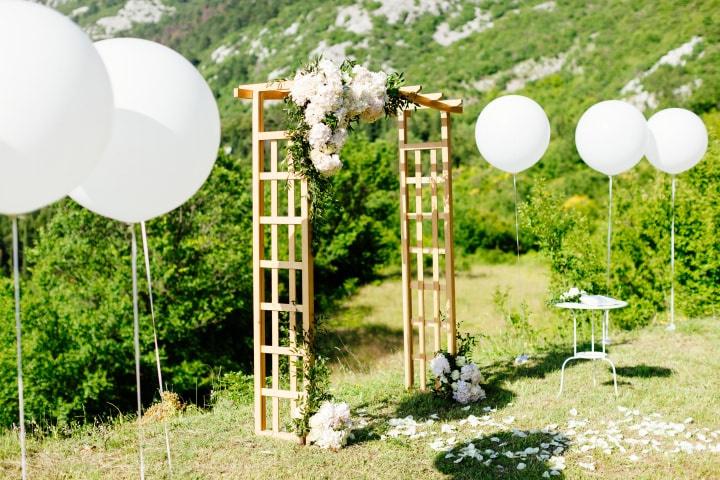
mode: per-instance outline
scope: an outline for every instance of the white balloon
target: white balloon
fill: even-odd
[[[600,102],[590,107],[582,116],[576,128],[575,139],[577,149],[582,159],[592,168],[609,176],[613,176],[630,169],[638,163],[644,154],[647,135],[647,125],[643,114],[636,108],[627,102],[614,100]]]
[[[478,116],[475,133],[477,147],[484,158],[493,166],[509,173],[518,173],[534,165],[544,154],[549,144],[550,136],[550,125],[547,117],[541,106],[532,99],[518,95],[507,95],[496,99],[489,103]]]
[[[0,0],[0,213],[14,215],[30,212],[58,200],[80,184],[94,167],[107,143],[112,126],[112,93],[107,72],[91,41],[81,29],[66,17],[49,8],[28,1]]]
[[[70,194],[81,205],[98,214],[128,223],[145,221],[173,210],[193,196],[206,180],[213,166],[220,143],[220,122],[217,104],[209,87],[201,75],[190,62],[173,50],[157,43],[139,39],[122,38],[101,41],[95,44],[109,72],[115,97],[115,126],[108,147],[99,163],[84,183]]]
[[[691,111],[679,108],[669,108],[655,113],[648,121],[648,135],[646,151],[646,157],[657,169],[670,174],[679,174],[691,168],[701,160],[707,150],[708,142],[708,136],[706,128],[702,120]]]

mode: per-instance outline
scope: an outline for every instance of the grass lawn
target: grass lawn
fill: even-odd
[[[659,325],[635,332],[612,331],[611,355],[618,365],[619,398],[613,396],[608,367],[590,362],[571,363],[566,372],[566,388],[562,398],[556,398],[562,360],[571,353],[569,319],[552,314],[543,306],[547,277],[540,263],[529,258],[520,265],[475,266],[458,276],[458,312],[465,330],[484,335],[474,358],[485,368],[487,399],[467,409],[441,403],[428,394],[403,391],[399,282],[395,278],[364,287],[329,320],[331,341],[335,355],[333,386],[336,399],[350,402],[359,423],[355,438],[348,447],[337,453],[256,436],[252,432],[252,405],[220,401],[212,410],[189,409],[169,422],[175,478],[265,478],[269,479],[416,478],[599,478],[720,478],[720,359],[717,354],[720,335],[716,319],[684,320],[672,334]],[[30,478],[137,478],[136,429],[131,419],[119,419],[112,423],[80,428],[30,440]],[[510,293],[514,303],[525,297],[533,313],[531,322],[537,335],[523,344],[517,342],[493,307],[492,296],[496,284],[515,281],[521,286]],[[148,478],[166,478],[162,424],[148,425],[145,442]],[[10,431],[0,437],[0,474],[5,478],[19,477],[19,453],[15,436]],[[524,347],[532,355],[529,362],[516,367],[513,361],[515,353]],[[565,469],[557,469],[559,458],[539,460],[534,447],[564,459]]]

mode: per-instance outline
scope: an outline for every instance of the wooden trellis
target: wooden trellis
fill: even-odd
[[[282,130],[266,131],[263,115],[266,100],[282,100],[289,92],[280,84],[258,84],[238,86],[233,93],[236,98],[252,100],[253,244],[253,301],[255,430],[257,434],[296,439],[295,435],[288,432],[282,417],[286,411],[286,421],[295,413],[303,391],[297,380],[297,359],[303,355],[302,344],[298,345],[297,340],[302,340],[313,324],[313,265],[307,181],[292,172],[292,165],[286,165],[286,169],[281,169],[281,142],[287,141],[287,132]],[[288,378],[281,378],[281,359],[287,362]],[[269,356],[271,366],[271,386],[267,386],[267,362]],[[280,256],[280,244],[287,245],[287,253]],[[281,237],[280,229],[287,230],[285,242]],[[268,406],[270,410],[271,423],[268,427]],[[287,403],[288,408],[282,408],[281,402]],[[266,330],[269,323],[270,335]]]
[[[287,141],[287,132],[282,130],[266,131],[263,117],[265,101],[282,100],[288,96],[293,82],[242,85],[234,90],[234,97],[252,101],[253,279],[254,380],[255,430],[257,434],[290,439],[298,438],[286,429],[305,390],[298,383],[297,359],[304,359],[302,339],[314,326],[313,264],[307,181],[292,172],[292,166],[280,161],[281,143]],[[441,100],[442,94],[420,94],[421,86],[402,88],[401,93],[416,105],[399,113],[402,263],[406,388],[414,385],[414,360],[420,360],[420,387],[425,388],[426,363],[433,351],[441,349],[441,329],[446,328],[448,350],[455,352],[455,318],[450,149],[450,113],[463,111],[461,100]],[[427,107],[441,112],[440,142],[408,144],[407,123],[411,110]],[[432,256],[432,281],[424,280],[424,255]],[[431,247],[424,246],[422,221],[431,223]],[[427,326],[433,328],[434,350],[430,353],[425,348]],[[423,173],[421,157],[424,152],[430,154],[430,173]],[[432,306],[429,314],[424,310],[425,290],[432,291]],[[431,200],[430,212],[423,211],[422,198],[427,189]],[[416,224],[415,246],[410,245],[409,226],[414,220]],[[413,152],[415,164],[412,176],[408,169],[408,154]],[[413,291],[417,297],[418,315],[412,316]],[[408,210],[411,189],[415,196],[415,211]],[[416,327],[418,340],[417,355],[413,354]],[[416,255],[416,269],[414,275],[410,257]],[[287,365],[287,375],[283,377],[281,365]],[[270,365],[270,383],[268,387],[268,358]],[[444,258],[444,269],[440,267],[440,258]]]
[[[420,95],[420,87],[409,87],[403,90],[407,97],[422,107],[440,111],[440,141],[408,143],[408,121],[416,107],[411,107],[398,114],[402,273],[402,298],[403,304],[405,383],[407,389],[415,386],[415,362],[418,362],[418,381],[420,390],[425,390],[427,383],[427,364],[435,352],[445,348],[451,353],[456,352],[456,323],[454,279],[452,188],[452,175],[450,129],[451,123],[450,114],[462,112],[462,100],[441,100],[442,93]],[[430,276],[426,279],[426,258],[430,259]],[[430,222],[430,231],[426,233],[424,227],[425,222]],[[429,157],[429,162],[424,162],[424,157]],[[414,226],[414,240],[411,235]]]

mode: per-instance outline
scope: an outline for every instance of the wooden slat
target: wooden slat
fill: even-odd
[[[267,345],[261,345],[261,351],[266,354],[284,355],[294,357],[299,357],[303,356],[303,353],[291,347],[287,347]]]
[[[417,254],[417,253],[428,254],[433,254],[435,250],[434,248],[430,247],[425,247],[421,248],[415,247],[409,247],[410,253]],[[444,248],[437,248],[437,252],[441,255],[445,255],[446,253],[446,249]]]
[[[288,96],[290,88],[292,88],[292,81],[286,82],[271,82],[241,85],[233,89],[233,97],[240,99],[249,99],[253,98],[253,94],[263,92],[263,100],[281,100]]]
[[[288,138],[287,131],[268,131],[264,132],[259,132],[258,138],[263,141],[270,141],[285,140]]]
[[[411,151],[424,150],[436,150],[446,146],[446,143],[442,141],[438,142],[426,142],[410,144],[403,145],[401,148],[405,150]]]
[[[295,312],[301,312],[303,309],[303,305],[295,304],[284,303],[262,302],[260,305],[260,309],[264,311],[272,311]]]
[[[259,174],[259,179],[263,181],[270,181],[275,180],[284,181],[297,180],[301,178],[299,175],[289,172],[263,172]]]
[[[433,321],[437,324],[440,320],[440,291],[439,270],[438,233],[438,212],[437,183],[431,183],[431,219],[432,241],[433,252],[432,254],[433,290],[432,295]],[[437,151],[433,150],[430,153],[431,177],[437,177]],[[439,328],[434,330],[434,351],[441,351],[441,341]]]
[[[403,327],[405,385],[408,390],[414,383],[414,367],[412,359],[413,349],[412,310],[410,283],[409,223],[407,218],[408,210],[408,194],[407,179],[408,175],[407,152],[401,148],[407,142],[407,121],[411,113],[406,110],[398,113],[399,166],[400,188],[401,263],[402,285]]]
[[[411,288],[420,290],[435,291],[440,291],[445,289],[445,284],[436,279],[432,281],[422,281],[424,282],[415,281],[411,282]],[[438,320],[435,318],[434,316],[434,320]]]
[[[295,248],[295,225],[288,225],[288,264],[297,265],[297,269],[302,269],[303,263],[296,261]],[[297,317],[295,312],[290,312],[288,330],[290,349],[297,349]],[[296,182],[291,179],[288,184],[287,193],[288,216],[296,216],[295,201],[295,188]],[[289,269],[288,274],[289,303],[293,304],[297,303],[296,280],[296,273],[295,269]],[[290,390],[294,392],[297,391],[297,366],[295,361],[290,361],[289,366]],[[294,418],[299,412],[297,402],[294,398],[291,402],[291,414]],[[291,160],[287,167],[291,171],[294,169]]]
[[[279,311],[273,310],[271,313],[271,341],[273,347],[279,347]],[[279,304],[279,273],[278,269],[272,269],[270,273],[271,275],[271,300],[273,304]],[[278,238],[278,224],[271,224],[271,261],[278,261],[279,257]],[[275,397],[272,400],[272,429],[275,433],[280,431],[280,425],[279,398]],[[278,181],[274,179],[271,183],[271,215],[276,218],[278,214]],[[275,353],[271,355],[272,365],[272,389],[279,389],[279,355]],[[278,148],[277,141],[274,140],[270,142],[270,171],[277,174],[278,168]]]
[[[429,328],[438,329],[440,324],[439,322],[428,322],[424,320],[413,319],[412,322],[412,326],[414,327],[418,327],[418,328],[423,325],[427,328]]]
[[[441,176],[442,177],[435,177],[431,176],[429,177],[421,177],[421,184],[428,185],[433,183],[440,184],[445,183],[445,178]],[[416,177],[408,177],[406,180],[407,184],[411,185],[416,184],[417,180]]]
[[[407,99],[416,104],[437,110],[449,113],[462,113],[463,111],[462,99],[434,100],[426,97],[421,94],[416,93],[406,92],[401,89],[401,94]]]
[[[303,267],[301,262],[291,261],[264,260],[260,260],[260,268],[269,269],[278,269],[295,270],[299,270]],[[292,226],[288,228],[295,228]]]
[[[278,389],[272,388],[262,388],[262,395],[266,397],[271,397],[275,399],[297,399],[301,396],[299,392],[294,392],[287,390]]]
[[[446,112],[441,112],[441,138],[447,142],[447,146],[441,150],[443,167],[443,174],[446,179],[444,191],[444,210],[446,217],[444,224],[444,244],[446,248],[445,266],[446,294],[447,334],[448,351],[452,354],[456,354],[456,316],[454,262],[454,245],[452,205],[453,201],[452,192],[452,167],[450,155],[451,143],[451,126],[450,115]]]
[[[422,90],[422,86],[420,85],[415,85],[411,86],[404,86],[399,89],[402,94],[417,94]]]
[[[275,216],[260,216],[260,224],[265,225],[300,225],[303,221],[303,217]]]
[[[414,220],[421,221],[428,220],[433,221],[433,216],[445,218],[447,217],[445,213],[433,212],[424,212],[418,213],[412,212],[407,214],[407,218],[410,220]]]
[[[264,298],[264,278],[260,268],[260,261],[263,255],[264,247],[264,230],[259,220],[263,216],[264,201],[263,183],[259,181],[259,173],[263,170],[264,160],[264,151],[257,134],[263,130],[263,97],[261,92],[257,91],[252,93],[252,147],[253,189],[253,310],[254,360],[254,411],[255,429],[256,433],[266,430],[266,407],[265,398],[261,395],[261,391],[265,386],[266,371],[265,366],[265,357],[261,351],[260,346],[265,343],[265,329],[264,312],[260,309]]]
[[[422,177],[422,154],[420,150],[415,150],[414,154],[416,183],[415,186],[415,212],[422,212],[422,184],[420,180]],[[418,283],[421,285],[424,280],[424,260],[422,254],[417,254],[416,259],[416,275]],[[424,290],[418,288],[417,293],[417,306],[418,318],[425,318],[425,313]],[[426,349],[425,329],[424,325],[418,330],[418,353],[424,356]],[[416,248],[422,251],[423,245],[423,227],[422,220],[416,223]],[[426,367],[423,363],[419,370],[419,375],[420,389],[425,391],[426,379]]]
[[[312,238],[312,231],[309,218],[310,214],[310,207],[309,190],[307,180],[301,181],[301,217],[303,220],[300,227],[302,240],[301,245],[301,257],[304,267],[301,275],[302,315],[302,330],[306,335],[314,326],[314,295],[313,266],[313,258],[311,246]],[[308,369],[311,358],[305,358],[304,367]],[[307,387],[307,375],[304,375],[303,392]]]
[[[422,86],[419,85],[400,87],[400,94],[404,97],[418,105],[441,111],[453,113],[462,113],[463,109],[462,99],[455,99],[441,100],[442,95],[437,93],[421,94]],[[293,84],[292,80],[291,81],[276,82],[240,85],[233,90],[234,97],[240,99],[251,99],[254,92],[263,92],[264,100],[281,100],[288,96]]]

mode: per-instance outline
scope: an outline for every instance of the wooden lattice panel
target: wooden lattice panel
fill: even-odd
[[[292,164],[281,170],[281,147],[287,139],[286,131],[265,131],[263,115],[265,99],[278,99],[277,92],[258,89],[240,92],[236,89],[236,98],[252,98],[253,208],[253,298],[255,425],[256,433],[291,439],[297,437],[287,429],[303,394],[303,386],[298,384],[297,359],[302,358],[303,346],[301,342],[313,323],[313,292],[311,238],[307,181],[292,172]],[[268,371],[271,384],[267,385]]]
[[[452,210],[452,172],[450,158],[450,115],[448,111],[440,110],[440,142],[408,143],[408,122],[412,110],[404,110],[398,116],[402,262],[402,283],[404,336],[405,382],[406,388],[412,388],[415,383],[415,369],[416,361],[419,387],[424,390],[427,384],[427,364],[435,352],[445,348],[453,354],[456,348],[456,334]],[[426,274],[428,262],[431,270]],[[424,228],[429,224],[429,232]]]

